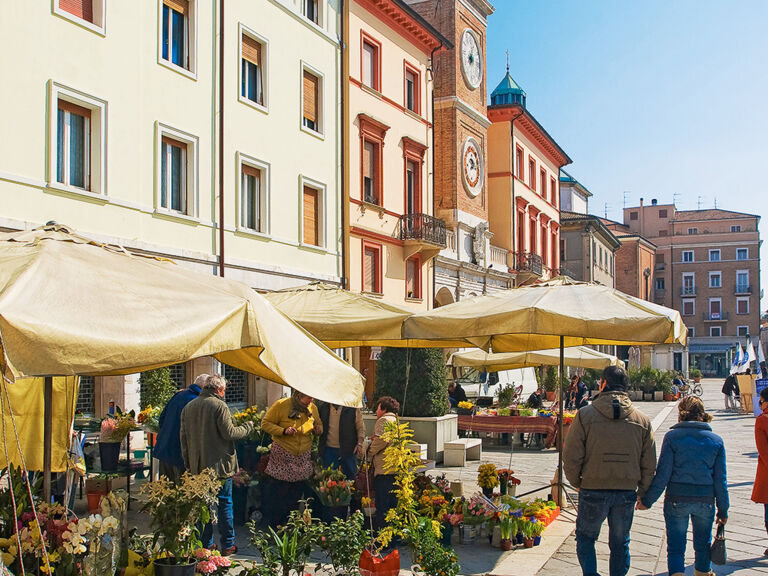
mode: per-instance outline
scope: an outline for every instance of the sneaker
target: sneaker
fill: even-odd
[[[221,556],[229,556],[237,553],[238,549],[236,545],[232,545],[234,546],[221,550]]]

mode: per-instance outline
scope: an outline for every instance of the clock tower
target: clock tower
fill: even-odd
[[[511,280],[504,263],[492,263],[488,217],[487,130],[491,123],[487,116],[486,52],[487,38],[487,18],[495,11],[489,0],[405,0],[409,5],[452,42],[453,46],[435,54],[432,64],[433,78],[435,153],[434,185],[435,189],[434,214],[446,222],[449,246],[436,260],[436,306],[458,300],[462,297],[511,287]]]

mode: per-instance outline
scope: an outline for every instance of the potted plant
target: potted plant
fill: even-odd
[[[133,410],[124,414],[117,406],[115,414],[109,414],[102,420],[100,429],[99,448],[101,463],[101,467],[103,471],[115,471],[118,467],[120,448],[122,442],[130,432],[136,428],[135,414]]]
[[[541,539],[542,534],[545,528],[544,523],[538,521],[532,524],[532,529],[533,545],[536,546],[540,545]]]
[[[542,380],[542,387],[545,392],[545,394],[547,401],[554,401],[556,397],[556,392],[558,387],[557,378],[557,372],[555,366],[548,366],[545,370]]]
[[[522,482],[514,476],[514,471],[510,469],[499,469],[498,471],[501,495],[507,495],[514,496],[516,492],[516,486]]]
[[[196,573],[205,576],[222,576],[230,571],[233,567],[232,561],[228,558],[222,556],[218,550],[210,550],[201,548],[194,551],[194,557],[197,562],[196,569]]]
[[[319,548],[324,551],[331,561],[333,567],[337,574],[354,574],[357,570],[361,555],[366,545],[370,542],[371,538],[364,525],[365,520],[360,511],[356,511],[347,519],[336,518],[332,523],[322,526],[319,542]],[[316,574],[320,569],[320,564],[317,565]]]
[[[262,456],[270,450],[271,438],[262,430],[261,425],[265,412],[264,410],[260,410],[254,405],[237,412],[232,415],[233,425],[239,426],[247,422],[253,422],[253,427],[246,438],[237,442],[236,447],[239,465],[252,474],[257,471]]]
[[[499,478],[497,469],[495,465],[491,463],[480,464],[478,471],[477,481],[483,493],[487,497],[491,497],[493,494],[493,489],[499,485]]]
[[[392,396],[400,402],[402,416],[430,417],[444,416],[451,409],[448,398],[445,365],[442,350],[434,348],[384,348],[376,367],[375,397]],[[407,395],[403,403],[406,387],[406,372],[409,363]]]
[[[409,540],[411,541],[414,553],[414,559],[422,573],[426,576],[454,576],[458,574],[460,568],[457,557],[453,549],[444,547],[433,529],[431,522],[428,518],[421,517],[413,528],[409,529]]]
[[[513,543],[512,538],[517,534],[517,517],[514,516],[511,509],[505,509],[500,513],[499,522],[501,537],[500,546],[502,550],[507,551],[511,550]]]
[[[271,526],[267,532],[257,530],[255,522],[250,522],[248,526],[251,533],[251,542],[261,555],[262,561],[252,574],[256,576],[272,576],[278,574],[288,576],[292,573],[297,574],[305,574],[304,570],[314,545],[318,544],[323,536],[323,524],[311,516],[311,509],[305,499],[303,513],[296,510],[291,511],[285,524],[276,531]]]
[[[508,384],[500,389],[498,393],[498,407],[501,409],[507,409],[511,405],[513,400],[515,396],[515,388],[513,384]]]
[[[702,377],[702,373],[700,369],[695,366],[693,366],[689,368],[689,375],[693,380],[696,384],[700,382]]]
[[[353,483],[352,481],[346,479],[345,474],[340,470],[334,467],[330,467],[325,469],[320,470],[315,479],[314,490],[322,507],[323,507],[321,517],[324,521],[328,523],[332,522],[334,518],[341,518],[345,519],[347,515],[347,509],[351,500]]]
[[[154,544],[160,543],[162,550],[168,553],[168,557],[155,559],[154,563],[156,576],[194,576],[196,563],[192,552],[202,547],[199,537],[199,529],[211,520],[209,508],[217,504],[217,496],[221,488],[221,483],[212,469],[206,469],[199,474],[193,475],[188,472],[184,473],[178,485],[163,477],[156,481],[143,484],[139,492],[147,499],[142,511],[151,514],[151,526],[154,531]]]
[[[519,526],[523,536],[523,544],[525,548],[529,548],[533,547],[534,543],[533,536],[533,523],[531,519],[525,517],[520,519]]]
[[[472,415],[474,412],[475,406],[472,402],[466,401],[462,401],[457,404],[457,413],[460,415]]]

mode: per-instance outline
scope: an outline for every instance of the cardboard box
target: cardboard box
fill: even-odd
[[[127,476],[109,477],[94,477],[86,478],[85,485],[86,493],[98,492],[105,493],[120,489],[127,489]]]

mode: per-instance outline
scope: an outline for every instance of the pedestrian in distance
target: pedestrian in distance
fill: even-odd
[[[768,388],[764,388],[760,393],[759,398],[759,403],[762,413],[756,420],[755,425],[755,438],[758,454],[758,460],[757,471],[751,498],[754,502],[764,504],[764,519],[766,532],[768,532]],[[768,557],[768,547],[763,553]]]
[[[726,472],[726,454],[722,438],[713,432],[709,424],[712,418],[705,410],[703,402],[693,395],[680,401],[678,405],[678,421],[664,437],[654,480],[645,495],[638,499],[637,510],[649,509],[665,490],[664,512],[667,540],[667,563],[670,576],[683,576],[685,571],[685,553],[689,518],[692,524],[695,556],[694,569],[695,576],[712,576],[710,554],[712,523],[727,524],[729,501]]]
[[[651,423],[647,416],[633,406],[627,394],[627,374],[621,366],[609,366],[604,369],[599,385],[599,393],[590,404],[578,411],[570,428],[563,455],[563,466],[568,482],[579,491],[576,531],[577,556],[584,576],[598,576],[595,544],[604,521],[608,520],[610,556],[609,569],[610,576],[626,576],[630,566],[630,531],[638,495],[642,497],[652,482],[656,464],[656,449]]]
[[[467,397],[466,393],[461,384],[454,380],[450,382],[448,388],[450,406],[453,408],[457,407],[458,403],[467,401]]]
[[[724,406],[725,410],[735,409],[734,393],[738,390],[737,381],[735,375],[731,374],[725,379],[721,392],[724,394]]]
[[[222,487],[218,495],[218,530],[220,538],[220,553],[225,556],[236,553],[232,495],[232,476],[238,471],[238,463],[235,448],[235,441],[245,438],[253,428],[253,422],[248,422],[240,426],[234,426],[229,408],[224,401],[227,384],[226,379],[220,375],[213,375],[207,379],[199,396],[184,407],[181,416],[181,427],[180,432],[182,453],[186,469],[193,474],[197,474],[211,467],[222,481]],[[201,538],[203,547],[209,549],[214,547],[213,524],[210,522],[203,527]]]
[[[153,457],[159,460],[159,474],[174,482],[178,482],[185,469],[184,461],[182,455],[180,433],[182,411],[189,403],[198,397],[209,376],[208,374],[200,374],[188,388],[176,392],[163,409],[159,418],[159,429],[155,446],[152,453]]]
[[[385,526],[386,513],[398,503],[394,492],[395,486],[395,470],[389,470],[384,465],[384,450],[390,445],[381,437],[384,432],[386,424],[390,422],[397,422],[397,415],[400,409],[399,401],[389,396],[383,396],[377,400],[376,409],[377,420],[375,424],[373,436],[366,457],[373,467],[375,500],[376,508],[374,526],[378,531]]]
[[[320,437],[319,448],[322,463],[324,468],[333,467],[342,470],[348,479],[353,480],[357,474],[358,466],[358,457],[362,455],[362,448],[365,437],[365,430],[361,408],[344,407],[325,402],[318,402],[317,406],[323,431]]]

